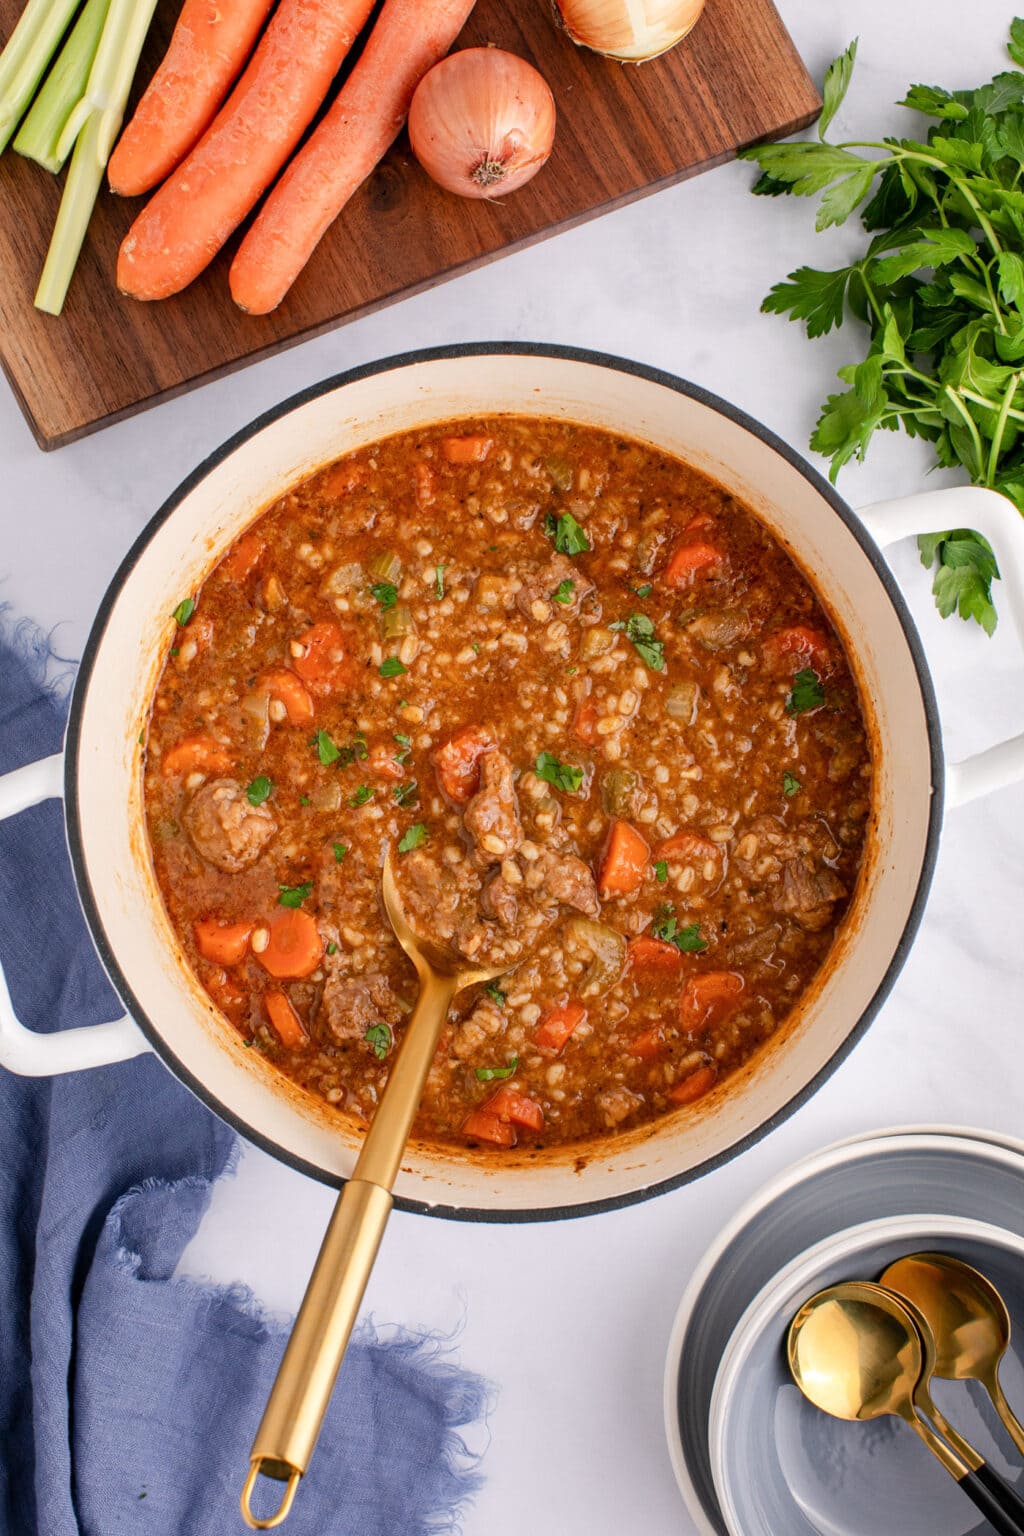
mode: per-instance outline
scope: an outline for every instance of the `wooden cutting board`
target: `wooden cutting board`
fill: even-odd
[[[739,148],[762,138],[789,134],[813,120],[821,101],[770,0],[709,0],[697,28],[672,53],[642,66],[622,66],[577,48],[557,29],[547,0],[480,0],[460,39],[460,46],[494,43],[535,61],[553,89],[560,118],[551,161],[529,185],[500,203],[471,202],[447,195],[430,181],[412,158],[404,134],[326,236],[288,298],[271,316],[249,317],[233,306],[226,275],[237,237],[194,285],[171,300],[146,305],[120,297],[113,283],[117,248],[141,202],[102,194],[62,317],[36,313],[31,302],[58,206],[60,181],[9,151],[0,160],[0,361],[41,448],[53,448],[177,393],[518,248],[727,160]],[[138,78],[144,84],[161,56],[177,13],[177,0],[161,0]],[[0,0],[0,37],[8,37],[24,0]],[[479,335],[489,338],[484,316]]]

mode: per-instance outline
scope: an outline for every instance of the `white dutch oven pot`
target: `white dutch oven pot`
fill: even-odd
[[[161,508],[126,557],[100,607],[74,690],[65,752],[0,779],[0,815],[9,816],[47,797],[64,796],[67,837],[80,895],[97,949],[129,1014],[111,1023],[41,1037],[20,1026],[0,978],[0,1063],[17,1072],[42,1075],[104,1065],[151,1049],[216,1112],[265,1149],[324,1182],[339,1184],[354,1165],[359,1133],[323,1106],[306,1099],[224,1025],[186,967],[154,883],[143,826],[139,736],[166,652],[166,625],[160,623],[244,528],[288,487],[326,462],[384,436],[455,418],[508,412],[566,419],[633,437],[688,461],[753,508],[811,576],[848,646],[875,741],[876,805],[861,881],[831,958],[782,1036],[695,1114],[690,1111],[582,1149],[485,1159],[411,1143],[395,1194],[404,1207],[477,1219],[542,1219],[629,1202],[692,1179],[762,1136],[813,1092],[865,1029],[895,980],[919,922],[935,858],[943,802],[956,805],[1024,774],[1024,737],[944,769],[933,690],[912,621],[877,547],[920,532],[967,526],[982,530],[997,550],[1010,607],[1024,633],[1024,523],[1006,499],[982,489],[945,490],[852,513],[819,475],[762,426],[706,392],[652,369],[581,351],[502,344],[427,351],[354,371],[309,390],[264,416],[209,458]]]

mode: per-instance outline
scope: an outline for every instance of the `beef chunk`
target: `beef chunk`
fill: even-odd
[[[523,585],[516,597],[516,605],[525,616],[541,623],[546,623],[554,617],[562,617],[577,612],[581,603],[594,589],[594,584],[565,556],[558,554],[530,580]],[[569,602],[553,601],[552,594],[566,581],[573,583],[568,593]]]
[[[415,850],[401,858],[401,889],[415,929],[443,943],[449,943],[455,931],[460,901],[458,886],[453,876],[424,851]]]
[[[495,920],[504,928],[511,929],[515,927],[518,910],[518,902],[514,888],[508,884],[500,873],[495,873],[482,888],[478,909],[483,917]]]
[[[324,984],[317,1019],[339,1040],[363,1039],[372,1024],[383,1021],[393,1023],[397,1017],[396,1000],[386,977],[378,973],[354,978],[330,975]]]
[[[528,890],[539,893],[541,899],[566,905],[594,919],[600,914],[600,902],[593,874],[588,865],[573,855],[549,849],[542,849],[538,858],[524,867],[524,884]]]
[[[252,806],[241,784],[231,778],[219,778],[206,783],[196,791],[184,810],[183,821],[192,844],[205,861],[225,873],[237,873],[256,863],[277,830],[277,822],[267,806]]]
[[[596,1095],[596,1103],[606,1127],[615,1128],[644,1103],[641,1097],[619,1084]]]
[[[773,908],[791,917],[806,931],[817,931],[827,926],[832,920],[832,909],[834,902],[846,895],[846,888],[833,870],[802,853],[786,860],[782,872],[781,889],[773,897]]]
[[[480,788],[467,805],[464,814],[464,826],[475,844],[478,856],[486,863],[507,857],[516,851],[522,841],[522,829],[520,823],[511,761],[501,750],[495,749],[483,754],[480,765]]]

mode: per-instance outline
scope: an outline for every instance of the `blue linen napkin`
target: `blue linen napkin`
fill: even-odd
[[[208,1205],[213,1181],[232,1166],[238,1139],[150,1055],[117,1065],[42,1081],[0,1072],[0,1531],[6,1536],[219,1536],[244,1529],[236,1502],[251,1443],[287,1334],[242,1286],[218,1290],[172,1276]],[[486,1415],[490,1388],[451,1360],[449,1340],[362,1325],[349,1350],[316,1454],[286,1528],[297,1536],[416,1536],[457,1529],[460,1510],[480,1480],[460,1431]],[[75,894],[63,836],[61,807],[53,801],[0,824],[0,953],[16,1011],[26,1026],[47,1032],[112,1018],[122,1011],[96,959]],[[0,633],[0,774],[60,749],[65,704],[42,680],[47,649],[25,625],[18,634]]]

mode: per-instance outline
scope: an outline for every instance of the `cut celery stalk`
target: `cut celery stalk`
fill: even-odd
[[[0,57],[0,153],[4,149],[15,131],[77,8],[78,0],[29,0]]]
[[[58,144],[71,112],[86,91],[91,70],[111,0],[87,0],[84,8],[38,93],[13,142],[15,152],[35,161],[54,174],[62,168],[67,155],[58,155]]]
[[[109,158],[122,123],[125,108],[143,45],[156,5],[156,0],[111,0],[85,93],[71,112],[58,141],[57,152],[62,158],[75,144],[55,227],[35,298],[36,307],[50,314],[60,315]]]

